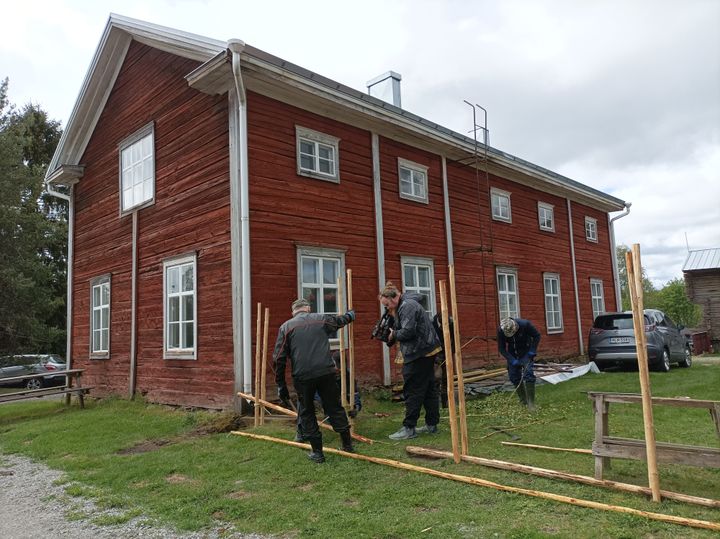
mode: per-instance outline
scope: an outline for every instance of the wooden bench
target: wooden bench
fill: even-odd
[[[610,457],[640,460],[646,460],[646,448],[644,440],[609,436],[609,403],[642,404],[642,398],[640,394],[597,392],[588,392],[588,396],[593,402],[595,426],[595,437],[592,447],[592,453],[595,457],[595,479],[602,479],[604,467],[610,467]],[[705,467],[720,468],[720,449],[716,448],[661,442],[656,442],[657,461]],[[720,438],[720,401],[675,398],[653,397],[652,404],[679,407],[708,409],[715,426],[716,433]]]
[[[38,374],[34,374],[3,378],[2,380],[3,384],[11,383],[26,382],[37,379],[43,380],[49,376],[65,376],[65,384],[58,386],[45,387],[37,389],[25,389],[8,393],[0,394],[0,403],[35,398],[39,398],[52,395],[76,395],[82,409],[84,406],[84,397],[93,387],[83,387],[81,381],[83,369],[67,369],[69,370],[47,372]]]

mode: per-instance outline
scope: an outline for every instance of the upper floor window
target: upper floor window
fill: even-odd
[[[109,358],[109,341],[110,333],[109,329],[110,317],[110,275],[105,275],[92,280],[90,285],[91,289],[90,337],[90,353],[92,358]]]
[[[555,231],[554,213],[554,206],[546,203],[538,202],[538,213],[539,227],[541,230],[553,232]]]
[[[590,279],[591,295],[593,315],[593,320],[601,313],[605,312],[604,294],[603,287],[603,281],[596,279]]]
[[[543,274],[545,302],[546,322],[548,332],[560,332],[563,328],[560,289],[560,279],[558,274],[550,273]]]
[[[154,200],[155,192],[155,166],[154,143],[154,128],[152,122],[120,143],[120,174],[121,212],[127,212],[131,210],[150,203]]]
[[[435,313],[434,280],[433,263],[430,259],[402,257],[401,261],[403,272],[403,288],[404,292],[411,292],[418,293],[421,297],[420,303],[425,310],[431,315]]]
[[[298,249],[298,280],[299,296],[309,301],[312,312],[323,314],[339,314],[344,311],[344,305],[338,305],[338,280],[344,273],[344,252],[328,249],[307,247]],[[331,338],[338,338],[334,334]],[[341,285],[345,279],[341,279]]]
[[[585,217],[585,228],[586,240],[596,242],[598,241],[597,226],[597,220],[593,218],[589,217]]]
[[[297,174],[333,182],[340,183],[338,161],[340,139],[296,125],[297,157]]]
[[[197,315],[196,255],[192,254],[164,261],[164,281],[165,311],[164,315],[165,337],[165,359],[196,359]]]
[[[491,188],[491,199],[492,217],[493,219],[507,222],[512,222],[510,197],[510,193],[496,188]]]
[[[510,268],[497,268],[497,278],[499,309],[500,319],[511,317],[515,318],[519,317],[519,295],[517,283],[517,270]]]
[[[404,159],[398,158],[399,182],[399,189],[400,197],[407,199],[425,203],[428,203],[428,196],[427,175],[428,167],[423,166]]]

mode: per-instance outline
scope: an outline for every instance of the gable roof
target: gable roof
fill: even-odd
[[[401,130],[440,146],[458,158],[471,156],[479,151],[486,153],[489,165],[503,171],[511,170],[541,189],[549,190],[607,212],[623,210],[625,201],[500,150],[478,143],[473,139],[364,93],[322,76],[246,44],[241,57],[251,76],[261,73],[259,86],[285,85],[290,92],[307,92],[321,99],[331,99],[339,106],[361,116],[365,121],[392,127],[392,134],[398,134]],[[87,73],[74,107],[46,175],[46,181],[61,183],[65,177],[63,170],[78,166],[117,77],[132,39],[178,56],[203,62],[229,62],[228,43],[221,41],[115,14],[111,14]]]
[[[688,256],[683,267],[683,271],[690,271],[714,269],[720,269],[720,248],[713,248],[709,249],[693,250],[688,252]]]

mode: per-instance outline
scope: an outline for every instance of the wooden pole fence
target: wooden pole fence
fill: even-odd
[[[297,418],[298,414],[296,412],[262,399],[257,398],[252,395],[241,392],[238,392],[238,396],[266,407],[293,418]],[[352,438],[358,441],[370,444],[374,443],[374,440],[360,435],[354,432],[351,433]],[[319,427],[328,430],[333,430],[331,425],[322,422],[318,422]]]
[[[652,496],[651,488],[607,480],[599,480],[592,477],[575,474],[504,461],[467,455],[462,455],[462,461],[493,468],[528,474],[551,479],[557,479],[576,482],[592,486],[596,486],[615,490]],[[720,508],[720,500],[711,499],[667,491],[661,491],[664,498],[682,502],[714,508]],[[453,458],[451,452],[413,446],[407,446],[406,451],[409,455],[434,458]]]
[[[336,454],[350,458],[384,465],[400,469],[422,473],[436,477],[488,488],[540,498],[587,508],[629,514],[663,522],[716,531],[720,531],[720,523],[681,517],[639,510],[622,506],[611,505],[587,500],[534,490],[504,485],[473,477],[450,473],[388,459],[369,456],[356,453],[350,453],[328,447],[323,450],[332,454]],[[271,437],[233,430],[231,434],[258,440],[274,442],[305,449],[310,449],[309,445]]]

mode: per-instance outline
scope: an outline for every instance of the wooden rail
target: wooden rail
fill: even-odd
[[[3,384],[22,382],[26,382],[30,380],[37,379],[43,380],[50,376],[54,377],[65,376],[65,383],[58,386],[53,386],[36,389],[25,389],[8,393],[0,394],[0,403],[35,398],[39,398],[52,395],[76,395],[80,404],[81,408],[84,408],[84,396],[93,388],[82,386],[81,380],[83,369],[69,369],[60,371],[50,371],[42,373],[17,376],[4,378],[1,380]]]

